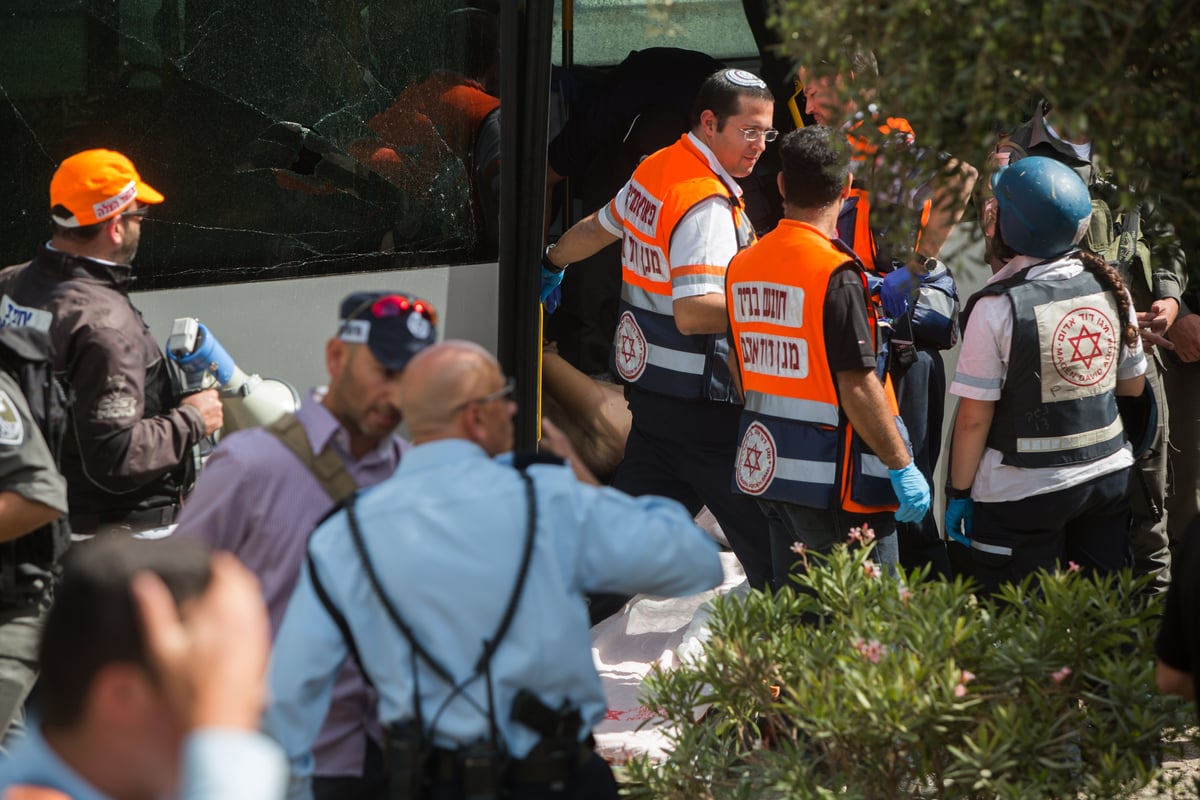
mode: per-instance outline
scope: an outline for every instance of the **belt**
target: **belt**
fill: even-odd
[[[569,780],[574,769],[591,758],[594,753],[594,740],[589,736],[587,740],[557,752],[543,742],[522,759],[507,759],[498,754],[492,756],[498,760],[497,773],[508,786],[564,784]],[[434,748],[429,752],[428,774],[434,783],[449,783],[461,780],[466,760],[472,757],[467,749],[457,750]]]
[[[104,527],[112,530],[127,529],[130,533],[170,525],[175,521],[180,507],[176,504],[147,509],[101,511],[96,513],[73,513],[69,518],[72,532],[85,534],[95,532],[99,528]]]

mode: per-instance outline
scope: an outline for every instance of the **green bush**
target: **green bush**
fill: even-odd
[[[939,797],[944,798],[1121,797],[1146,785],[1153,776],[1166,734],[1191,723],[1191,707],[1155,693],[1152,643],[1157,627],[1157,607],[1144,599],[1144,584],[1126,575],[1090,579],[1073,570],[1035,576],[991,599],[976,597],[970,583],[922,580],[922,574],[882,576],[865,549],[840,547],[827,559],[816,559],[796,590],[719,598],[714,604],[710,638],[700,659],[670,671],[656,671],[647,682],[647,707],[661,710],[674,750],[663,765],[638,760],[629,765],[630,794],[658,798],[854,798]],[[702,722],[695,721],[696,708],[711,706]]]

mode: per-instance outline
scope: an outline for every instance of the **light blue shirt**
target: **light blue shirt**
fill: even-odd
[[[584,739],[606,711],[605,697],[592,660],[589,620],[584,595],[595,592],[680,596],[706,591],[723,580],[717,547],[678,502],[658,497],[633,498],[618,491],[579,484],[566,466],[534,465],[527,470],[536,487],[538,522],[527,582],[509,631],[491,661],[496,722],[510,753],[521,758],[538,743],[538,734],[509,719],[514,695],[525,687],[553,709],[568,700],[581,710]],[[360,495],[356,507],[368,554],[389,597],[419,642],[462,683],[472,676],[485,639],[495,634],[518,575],[526,528],[526,493],[519,473],[466,440],[454,439],[423,444],[407,452],[394,477]],[[274,646],[269,673],[272,698],[264,728],[282,744],[292,762],[293,778],[303,782],[312,771],[309,751],[328,706],[335,675],[349,652],[340,632],[319,601],[306,566]],[[413,683],[411,649],[373,593],[349,533],[346,514],[341,511],[318,528],[310,542],[310,554],[323,587],[347,621],[366,670],[379,690],[380,718],[386,722],[413,719]],[[426,727],[437,716],[434,744],[448,748],[480,740],[489,730],[485,679],[476,679],[451,700],[452,689],[419,659],[417,681]]]
[[[183,756],[183,782],[178,800],[273,800],[284,796],[287,776],[286,764],[276,744],[258,732],[231,729],[208,728],[195,731],[185,741]],[[29,785],[59,790],[74,800],[110,800],[72,770],[51,748],[34,725],[30,726],[25,737],[13,749],[8,758],[0,761],[0,791],[16,785]]]

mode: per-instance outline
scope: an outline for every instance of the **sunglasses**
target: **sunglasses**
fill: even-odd
[[[378,319],[397,318],[409,313],[415,313],[426,318],[433,325],[437,325],[437,314],[432,305],[425,301],[419,299],[413,300],[406,296],[397,294],[366,300],[345,317],[346,321],[359,318],[365,312],[369,310],[371,318]]]
[[[148,214],[150,210],[150,206],[143,206],[143,207],[121,213],[119,216],[124,217],[145,218]]]
[[[460,411],[474,404],[486,404],[509,396],[514,393],[516,384],[515,379],[510,377],[503,387],[480,397],[462,403],[455,407],[454,412]]]

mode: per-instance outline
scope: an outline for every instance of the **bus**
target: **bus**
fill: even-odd
[[[158,340],[165,343],[175,317],[198,317],[246,371],[287,380],[300,389],[324,382],[323,345],[333,330],[339,298],[356,289],[401,289],[428,299],[439,310],[441,337],[473,339],[496,353],[521,387],[518,447],[534,441],[540,310],[536,299],[543,226],[547,139],[564,121],[563,103],[549,91],[554,66],[611,67],[635,49],[669,45],[752,67],[758,55],[741,0],[171,0],[9,0],[0,14],[0,127],[11,191],[0,198],[0,265],[26,262],[49,233],[47,186],[60,160],[79,150],[103,146],[126,153],[167,200],[150,211],[134,266],[134,300]]]

